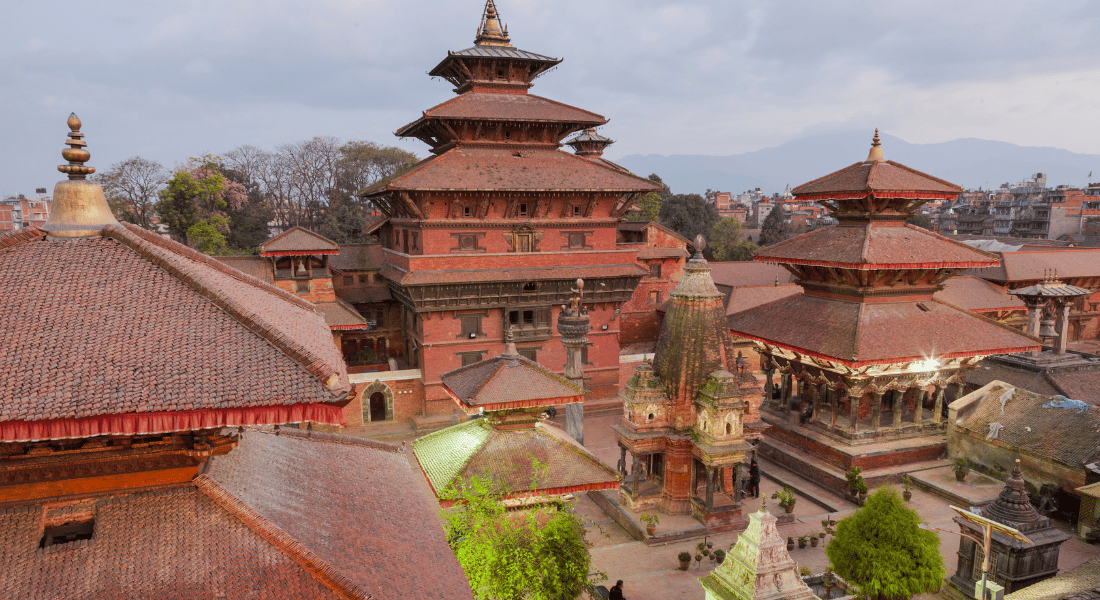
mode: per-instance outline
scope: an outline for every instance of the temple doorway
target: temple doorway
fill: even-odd
[[[380,391],[372,393],[369,399],[369,418],[371,422],[385,420],[386,416],[386,402],[385,395]]]

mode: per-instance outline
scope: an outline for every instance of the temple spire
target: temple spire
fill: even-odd
[[[880,144],[879,130],[876,127],[871,148],[867,160],[864,162],[884,162],[885,160]]]
[[[483,13],[477,37],[474,42],[478,46],[511,46],[507,31],[507,27],[502,25],[495,4],[493,0],[487,0]]]

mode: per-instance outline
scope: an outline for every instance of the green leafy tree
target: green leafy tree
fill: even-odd
[[[933,224],[931,219],[928,215],[922,214],[917,214],[906,220],[906,224],[911,224],[925,229],[931,231],[933,230]]]
[[[212,217],[224,215],[232,200],[241,201],[245,198],[242,188],[233,188],[235,197],[229,198],[226,193],[229,188],[226,178],[221,174],[216,157],[191,158],[188,166],[180,169],[167,181],[167,185],[155,207],[162,221],[168,226],[169,232],[189,242],[188,230],[201,221],[209,221]]]
[[[743,240],[743,230],[742,223],[732,216],[717,220],[712,228],[707,247],[712,259],[718,261],[743,261],[752,260],[753,253],[759,248],[748,240]]]
[[[228,231],[228,218],[223,216],[215,216],[209,221],[200,221],[191,226],[187,232],[187,238],[194,247],[205,254],[218,256],[229,254],[229,248],[223,231]]]
[[[662,202],[660,194],[656,192],[650,192],[635,203],[634,210],[628,212],[625,216],[628,221],[658,221]]]
[[[442,512],[444,526],[450,545],[470,584],[475,597],[482,600],[572,600],[580,594],[589,576],[590,557],[583,524],[569,506],[541,505],[518,511],[506,511],[498,486],[477,477],[467,480],[462,489],[443,494],[445,498],[459,502]]]
[[[786,215],[781,206],[775,206],[767,216],[761,226],[761,232],[758,239],[758,245],[761,247],[773,245],[788,238],[788,227],[786,223]]]
[[[716,208],[698,194],[676,194],[662,202],[660,210],[660,222],[689,240],[694,240],[697,235],[701,234],[705,237],[710,233],[712,228],[719,218]]]
[[[357,243],[365,242],[362,233],[369,223],[362,206],[348,198],[338,198],[330,201],[326,214],[323,229],[323,235],[340,244]]]
[[[664,183],[662,179],[655,173],[648,175],[647,179],[662,186],[662,190],[656,192],[662,201],[668,200],[673,195],[668,185]]]
[[[939,553],[939,538],[934,532],[920,529],[918,525],[921,520],[917,512],[908,508],[895,491],[885,488],[881,488],[868,498],[864,506],[849,517],[839,522],[834,539],[826,546],[826,553],[836,573],[856,584],[867,597],[876,600],[907,600],[916,594],[936,592],[941,586],[946,573],[943,560]]]

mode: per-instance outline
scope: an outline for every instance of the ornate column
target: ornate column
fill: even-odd
[[[933,422],[938,423],[942,421],[942,410],[945,390],[945,386],[937,385],[935,388],[935,402],[933,412]]]
[[[821,393],[823,385],[815,385],[811,384],[812,398],[812,407],[811,422],[818,421],[820,416]]]
[[[775,370],[774,368],[769,368],[765,370],[765,377],[766,375],[764,390],[766,403],[770,405],[774,402],[773,394],[774,388],[773,377]]]
[[[1055,329],[1058,335],[1055,342],[1055,354],[1066,354],[1069,337],[1069,317],[1071,306],[1069,301],[1061,300],[1056,304],[1055,317]]]
[[[620,474],[623,480],[625,480],[627,475],[626,468],[626,451],[627,453],[626,446],[620,445],[620,458],[617,467]]]
[[[874,403],[872,407],[872,431],[878,431],[881,429],[881,413],[882,399],[885,393],[881,392],[873,392],[872,397]]]
[[[714,493],[715,467],[705,466],[706,472],[706,509],[708,512],[712,510]]]
[[[902,424],[902,418],[904,407],[904,400],[905,390],[894,390],[893,403],[893,422],[892,426],[895,428],[900,428]]]
[[[734,506],[737,510],[741,508],[742,489],[741,482],[741,470],[742,464],[738,462],[733,468],[733,478],[734,488],[733,492]]]
[[[584,283],[583,279],[577,279],[574,294],[569,305],[562,309],[558,319],[557,328],[566,351],[566,360],[564,376],[571,382],[584,389],[582,352],[587,342],[586,335],[590,329],[590,320],[586,309],[582,304]],[[583,446],[584,402],[575,402],[566,405],[566,432]]]
[[[789,402],[791,394],[792,375],[783,373],[785,374],[781,374],[781,393],[780,397],[782,410],[789,410]]]
[[[829,400],[831,410],[830,425],[835,428],[837,424],[839,407],[838,398],[840,391],[838,390],[830,390],[826,385],[826,393]]]
[[[929,394],[924,389],[918,388],[917,391],[918,392],[915,406],[913,422],[918,425],[923,424],[923,406]]]
[[[631,452],[632,460],[632,466],[631,470],[632,480],[631,496],[633,500],[637,500],[638,496],[640,462],[636,453]]]
[[[858,395],[854,396],[849,393],[847,394],[850,401],[850,419],[849,430],[853,433],[857,432],[857,428],[859,411],[860,400],[862,396],[862,392]]]

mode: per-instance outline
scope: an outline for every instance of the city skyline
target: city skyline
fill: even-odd
[[[612,160],[630,154],[735,154],[774,146],[808,135],[874,127],[913,144],[972,137],[1100,155],[1100,109],[1092,100],[1100,90],[1100,69],[1090,63],[1089,43],[1100,29],[1100,9],[1087,3],[904,3],[900,4],[659,2],[537,3],[532,0],[500,0],[498,8],[516,47],[564,59],[567,66],[537,79],[533,93],[590,109],[612,120],[600,132],[619,142],[606,153]],[[8,109],[0,126],[0,193],[32,193],[57,181],[65,118],[74,110],[84,120],[93,166],[102,169],[137,154],[171,166],[203,153],[220,154],[245,143],[267,148],[320,135],[398,145],[423,157],[428,151],[416,140],[398,140],[391,132],[419,116],[419,111],[453,97],[448,83],[423,76],[447,54],[471,46],[483,1],[330,1],[301,6],[288,2],[185,3],[156,6],[118,1],[94,7],[77,6],[64,21],[33,2],[11,4],[3,29],[10,50],[0,60],[0,103]]]

